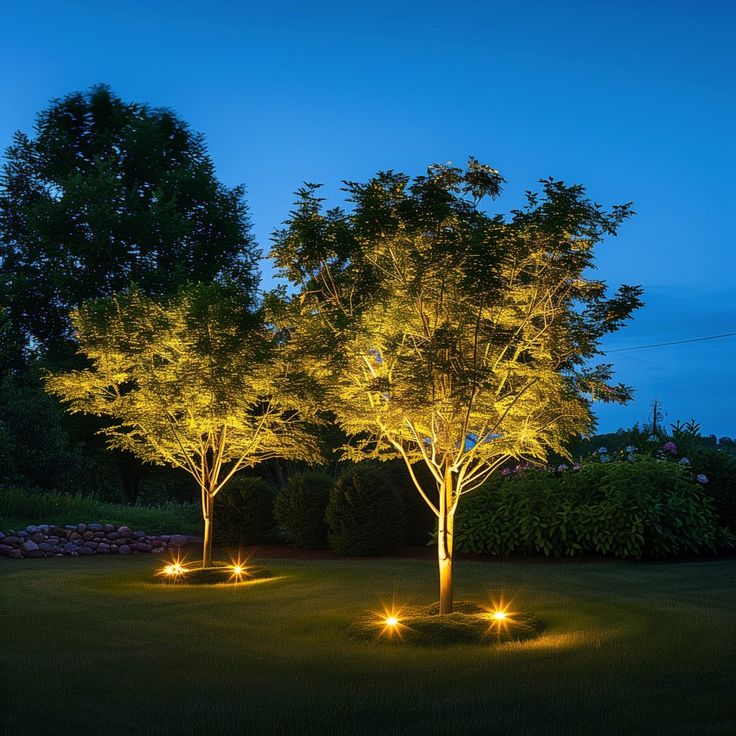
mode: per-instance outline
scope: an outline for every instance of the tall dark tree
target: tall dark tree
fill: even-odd
[[[52,359],[62,359],[73,353],[69,312],[89,299],[110,296],[134,282],[143,293],[153,296],[171,295],[185,282],[229,281],[251,296],[258,285],[256,266],[258,255],[250,229],[242,187],[228,188],[217,179],[202,136],[195,133],[172,111],[123,101],[104,84],[55,100],[38,116],[33,135],[17,132],[7,152],[0,179],[0,307],[5,307],[13,326],[21,332],[33,350]]]

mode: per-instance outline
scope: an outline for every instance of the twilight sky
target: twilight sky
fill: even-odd
[[[270,233],[287,215],[294,191],[304,180],[326,183],[325,192],[335,203],[341,179],[360,180],[388,167],[417,175],[431,162],[463,163],[469,154],[499,169],[509,182],[497,207],[507,212],[539,178],[550,176],[585,185],[591,197],[605,204],[634,201],[637,215],[599,249],[599,276],[612,285],[624,282],[644,285],[646,305],[627,328],[605,342],[609,350],[736,332],[736,260],[733,231],[736,100],[736,5],[728,0],[564,0],[420,2],[259,2],[127,0],[118,4],[87,0],[0,1],[0,148],[6,148],[15,129],[31,131],[35,114],[53,98],[105,81],[123,98],[172,108],[206,137],[220,178],[229,184],[246,183],[256,236],[266,251]],[[643,421],[655,396],[663,402],[667,420],[697,418],[706,434],[736,436],[736,337],[681,345],[611,353],[618,378],[636,388],[635,400],[626,407],[598,406],[601,432]]]

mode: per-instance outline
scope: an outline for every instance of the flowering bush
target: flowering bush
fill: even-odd
[[[501,555],[518,554],[543,554],[549,556],[599,554],[625,558],[663,558],[714,552],[719,548],[733,545],[734,537],[719,527],[713,503],[703,488],[695,483],[686,469],[677,464],[645,459],[635,463],[617,462],[589,464],[574,472],[557,473],[537,470],[491,479],[468,498],[456,516],[455,542],[460,551]]]

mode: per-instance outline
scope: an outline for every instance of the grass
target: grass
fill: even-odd
[[[144,735],[245,734],[315,735],[336,734],[482,735],[500,733],[529,736],[635,734],[682,736],[736,733],[736,704],[734,612],[736,608],[736,559],[656,565],[610,562],[459,562],[456,597],[479,601],[514,596],[512,606],[535,612],[545,622],[545,632],[535,640],[490,646],[472,645],[428,649],[355,641],[346,636],[349,623],[364,611],[392,603],[422,604],[434,599],[435,566],[428,560],[262,560],[278,579],[228,587],[161,586],[147,582],[159,561],[144,555],[134,558],[103,557],[0,561],[0,603],[2,607],[0,734],[45,733],[53,723],[70,733],[105,734],[124,724],[125,732]]]
[[[61,525],[85,522],[111,523],[117,525],[127,525],[132,528],[150,533],[171,533],[198,534],[202,532],[199,508],[194,505],[182,505],[171,502],[157,507],[139,506],[129,506],[101,501],[93,497],[53,493],[34,492],[24,489],[1,488],[0,493],[0,531],[24,529],[27,525],[45,523]]]

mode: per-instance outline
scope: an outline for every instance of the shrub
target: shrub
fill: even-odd
[[[273,507],[275,490],[273,486],[261,478],[239,475],[235,475],[215,498],[215,510],[214,527],[213,531],[215,543],[244,544],[253,544],[263,542],[274,527]]]
[[[510,479],[494,478],[469,497],[465,505],[460,507],[456,520],[455,542],[460,551],[500,555],[540,553],[555,556],[582,554],[599,554],[625,558],[662,558],[716,551],[719,542],[728,543],[724,530],[719,530],[713,505],[702,488],[691,479],[687,470],[675,464],[647,460],[636,463],[611,463],[586,466],[576,472],[553,474],[542,471],[531,471]]]
[[[326,513],[329,530],[328,535],[330,545],[338,554],[355,555],[382,553],[402,543],[405,525],[404,507],[399,489],[390,482],[383,467],[363,464],[341,475],[332,489]]]
[[[712,498],[719,524],[736,534],[736,455],[725,450],[713,448],[700,448],[693,453],[690,459],[693,472],[697,474],[703,474],[708,480],[703,489],[707,496]]]
[[[400,460],[382,463],[382,468],[387,475],[388,481],[395,485],[401,494],[404,506],[406,521],[404,542],[409,545],[422,546],[431,542],[437,526],[437,519],[434,513],[421,496],[415,486],[404,462]],[[418,463],[413,466],[413,470],[422,487],[431,499],[437,502],[436,482],[427,465],[423,463]]]
[[[299,547],[314,549],[320,549],[327,546],[328,528],[325,515],[333,483],[332,479],[327,474],[316,472],[306,472],[291,476],[286,485],[277,495],[274,507],[274,514],[279,524],[283,526],[289,543]]]

